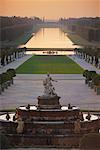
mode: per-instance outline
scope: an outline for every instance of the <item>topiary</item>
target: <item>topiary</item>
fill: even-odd
[[[91,80],[97,75],[96,71],[90,71],[91,76]]]
[[[7,71],[12,77],[12,78],[16,76],[16,72],[15,69],[8,69]]]
[[[88,73],[89,71],[88,70],[84,70],[83,74],[84,75],[82,76],[87,78]]]
[[[92,80],[93,84],[97,86],[100,85],[100,75],[96,74],[98,75],[94,76],[94,78]]]
[[[1,76],[1,84],[6,83],[4,82],[8,81],[8,74],[6,73],[2,73]]]
[[[90,82],[92,80],[95,75],[96,77],[96,71],[88,71],[87,78]]]
[[[11,78],[11,82],[13,85],[13,77],[17,76],[16,75],[16,71],[13,69],[8,69],[7,72],[7,74],[8,72]]]
[[[91,81],[96,74],[96,71],[90,71],[86,70],[83,72],[83,76],[87,78],[86,79],[90,81],[90,79]]]

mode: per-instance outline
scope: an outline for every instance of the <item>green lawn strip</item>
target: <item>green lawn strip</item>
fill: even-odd
[[[51,74],[81,74],[83,73],[83,69],[76,63],[72,60],[66,56],[49,56],[35,55],[37,56],[33,56],[17,68],[16,71],[19,74],[46,74],[48,72]]]

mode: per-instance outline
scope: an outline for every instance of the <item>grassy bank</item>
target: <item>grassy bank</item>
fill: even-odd
[[[48,72],[51,74],[81,74],[83,73],[83,69],[77,64],[69,58],[66,56],[39,56],[37,55],[32,57],[16,69],[16,72],[19,74],[46,74]]]

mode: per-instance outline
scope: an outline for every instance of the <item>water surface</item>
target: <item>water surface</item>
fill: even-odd
[[[66,34],[59,28],[41,28],[26,44],[24,46],[28,48],[68,48],[70,49],[78,47],[79,46],[74,45],[74,43],[68,38],[67,34]]]

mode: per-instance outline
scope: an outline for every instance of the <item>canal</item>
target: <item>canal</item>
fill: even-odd
[[[66,34],[59,28],[41,28],[34,36],[34,32],[32,38],[24,45],[20,46],[22,47],[31,48],[31,49],[34,48],[54,48],[52,49],[56,48],[73,49],[77,47],[78,47],[80,46],[74,45],[74,43],[68,38],[67,34]],[[40,53],[39,51],[34,53],[39,54],[43,52],[40,50],[41,51]],[[30,51],[32,52],[26,52],[28,53],[32,53],[35,51]],[[68,54],[72,53],[73,52],[68,52]],[[63,50],[64,54],[66,53]],[[60,50],[59,53],[60,55]],[[62,55],[62,52],[61,53]]]

